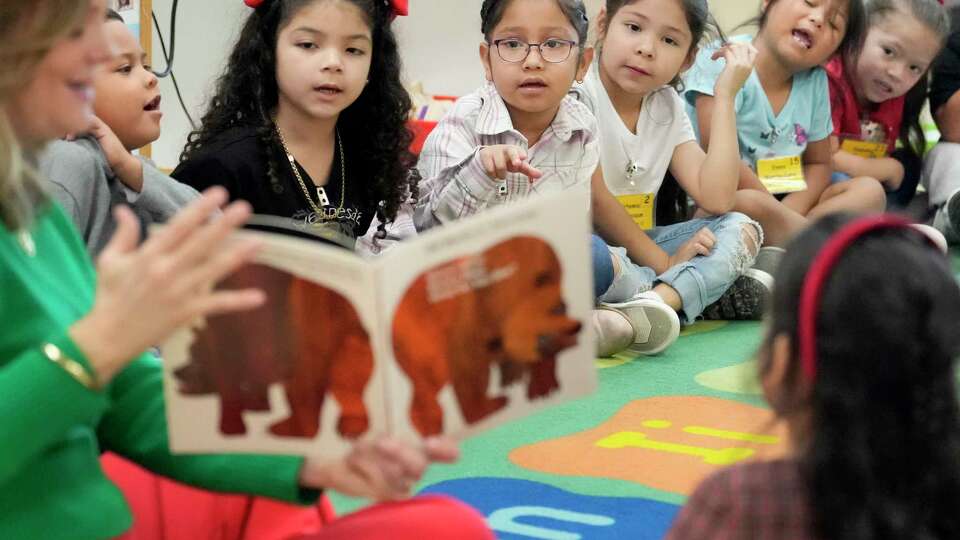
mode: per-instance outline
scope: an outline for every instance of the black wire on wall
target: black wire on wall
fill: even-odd
[[[155,12],[151,11],[152,21],[157,33],[166,66],[162,72],[154,71],[155,75],[160,78],[170,77],[174,87],[180,105],[192,129],[196,130],[196,125],[186,106],[177,80],[173,71],[173,67],[175,51],[176,27],[176,22],[179,0],[172,0],[170,24],[170,49],[168,54],[164,38],[157,19]]]

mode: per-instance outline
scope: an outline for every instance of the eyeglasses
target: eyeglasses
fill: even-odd
[[[525,61],[533,47],[537,48],[542,59],[550,63],[562,63],[568,59],[577,42],[563,39],[549,39],[541,43],[527,43],[513,38],[495,40],[493,44],[502,60],[509,63],[517,63]]]

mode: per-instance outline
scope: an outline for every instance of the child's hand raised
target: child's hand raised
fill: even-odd
[[[751,43],[728,43],[713,53],[712,60],[717,60],[722,57],[726,62],[725,68],[717,80],[714,91],[716,98],[733,98],[740,90],[753,70],[757,54],[757,50]]]
[[[505,180],[507,173],[520,173],[534,180],[541,178],[543,173],[526,162],[528,153],[519,147],[511,145],[494,145],[483,147],[479,153],[479,158],[486,174],[493,179]]]
[[[142,191],[143,183],[143,175],[142,164],[122,143],[110,127],[97,117],[94,117],[89,133],[95,137],[100,145],[106,157],[110,167],[121,181],[131,189],[138,192]]]

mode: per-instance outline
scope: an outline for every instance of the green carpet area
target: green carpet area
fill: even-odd
[[[418,489],[448,492],[443,486],[459,485],[451,494],[461,497],[469,495],[470,479],[511,479],[533,482],[577,496],[608,498],[626,498],[680,506],[691,488],[670,485],[672,475],[664,475],[660,482],[641,477],[629,481],[609,468],[622,470],[625,474],[647,460],[662,460],[662,467],[675,470],[678,476],[690,474],[689,467],[699,468],[692,475],[708,474],[724,465],[703,465],[718,455],[714,449],[745,444],[745,439],[767,445],[778,438],[769,434],[770,423],[758,390],[752,359],[761,337],[761,323],[725,322],[702,322],[687,328],[679,341],[661,356],[648,358],[599,360],[599,390],[589,397],[559,406],[476,436],[462,444],[463,457],[457,465],[431,467]],[[638,401],[641,414],[646,403],[653,407],[662,400],[664,418],[633,416],[639,423],[628,430],[642,430],[645,449],[608,451],[596,450],[603,433],[581,448],[572,438],[598,428],[620,412],[634,414],[624,408]],[[362,507],[366,502],[334,495],[330,496],[340,514]],[[683,416],[683,400],[696,404],[704,415],[702,423]],[[554,451],[568,453],[552,465],[528,459],[543,444],[544,462],[554,458]],[[740,429],[724,428],[727,406],[739,417]],[[960,251],[954,250],[950,260],[955,273],[960,277]],[[674,424],[685,433],[675,437],[663,427]],[[526,467],[519,464],[518,453],[527,455]],[[627,537],[628,530],[608,537]],[[529,537],[522,535],[500,535],[511,538]],[[609,463],[590,463],[601,458]],[[552,467],[561,472],[542,472]]]

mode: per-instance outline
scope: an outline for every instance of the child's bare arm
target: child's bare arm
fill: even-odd
[[[696,100],[697,119],[700,132],[700,138],[703,148],[708,151],[710,138],[712,119],[714,112],[714,97],[709,95],[699,94]],[[751,168],[745,163],[741,162],[738,189],[751,189],[766,192],[768,191]]]
[[[905,173],[902,164],[897,160],[891,157],[875,158],[861,157],[839,149],[839,144],[832,141],[836,137],[831,137],[831,146],[836,149],[833,155],[833,164],[834,170],[848,175],[852,177],[869,176],[877,179],[889,189],[897,189],[902,182]]]
[[[816,206],[821,196],[830,183],[830,178],[833,171],[831,147],[829,138],[809,143],[802,157],[804,174],[807,189],[803,191],[792,193],[783,199],[784,204],[802,215],[806,215],[812,208]]]

